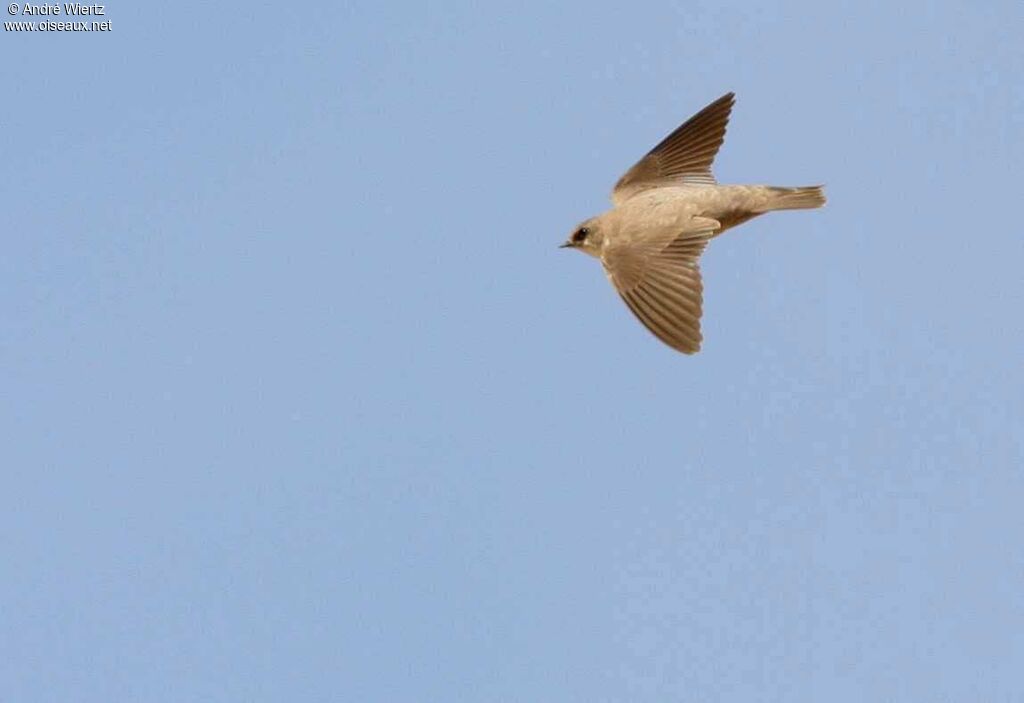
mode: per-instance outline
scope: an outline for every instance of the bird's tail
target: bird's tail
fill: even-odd
[[[824,205],[826,201],[822,185],[802,187],[768,187],[771,194],[766,210],[813,209]]]

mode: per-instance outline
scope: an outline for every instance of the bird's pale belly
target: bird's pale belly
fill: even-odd
[[[723,185],[719,186],[685,186],[661,188],[648,196],[647,208],[656,209],[669,209],[686,212],[692,216],[708,217],[719,221],[722,226],[715,235],[716,236],[765,212],[764,206],[767,200],[767,189],[761,186],[742,186]]]

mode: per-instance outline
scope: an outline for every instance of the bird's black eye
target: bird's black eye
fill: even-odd
[[[590,232],[589,228],[585,227],[580,227],[573,235],[572,239],[574,243],[582,243],[586,239]]]

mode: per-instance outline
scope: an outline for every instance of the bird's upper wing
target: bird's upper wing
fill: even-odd
[[[697,217],[681,233],[677,227],[674,232],[651,236],[642,243],[634,242],[610,248],[602,259],[608,277],[635,316],[658,338],[674,349],[690,355],[699,351],[702,339],[700,324],[702,309],[702,281],[697,261],[709,239],[720,226],[716,220]]]
[[[676,129],[631,168],[619,180],[612,191],[612,201],[616,206],[641,191],[671,183],[703,185],[714,185],[716,182],[711,172],[711,166],[719,148],[723,142],[727,124],[735,98],[731,91],[713,102]]]

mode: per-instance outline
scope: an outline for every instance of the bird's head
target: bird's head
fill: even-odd
[[[574,248],[596,257],[600,257],[604,236],[604,232],[599,218],[592,218],[578,225],[566,241],[559,248]]]

